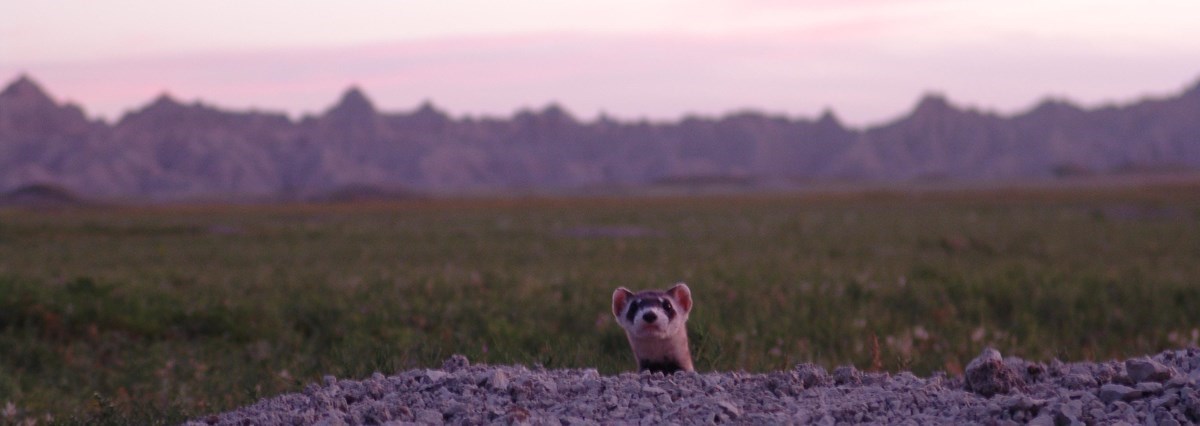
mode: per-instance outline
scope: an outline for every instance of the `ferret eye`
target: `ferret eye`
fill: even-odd
[[[665,311],[669,312],[673,312],[674,310],[670,302],[668,301],[663,301],[662,306]]]
[[[639,302],[635,301],[630,302],[626,311],[625,316],[626,320],[630,322],[634,322],[638,311],[638,303]]]

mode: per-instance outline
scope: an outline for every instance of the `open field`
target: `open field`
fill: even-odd
[[[876,192],[832,194],[603,199],[430,200],[333,206],[187,206],[69,210],[53,212],[0,211],[0,422],[21,418],[91,421],[178,421],[187,416],[231,409],[277,393],[297,391],[325,374],[354,378],[438,365],[452,353],[463,353],[474,362],[596,368],[605,375],[633,367],[623,335],[608,311],[613,287],[648,288],[688,281],[697,300],[690,324],[698,370],[778,370],[803,362],[925,374],[940,369],[956,375],[986,345],[1031,360],[1120,358],[1194,344],[1200,339],[1200,188],[1185,185],[1147,188],[1013,191]]]

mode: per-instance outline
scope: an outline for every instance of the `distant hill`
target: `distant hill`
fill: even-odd
[[[1018,115],[1006,116],[960,107],[941,96],[925,96],[909,113],[892,122],[863,129],[848,128],[830,111],[813,120],[746,112],[712,118],[688,117],[672,122],[598,120],[582,122],[557,105],[519,112],[508,118],[454,118],[428,103],[406,112],[379,112],[363,91],[352,87],[325,113],[296,120],[277,113],[227,111],[200,103],[184,104],[165,94],[112,124],[88,119],[80,107],[58,103],[28,76],[22,76],[0,92],[0,192],[47,182],[89,197],[140,198],[162,200],[231,196],[306,199],[335,195],[349,188],[404,188],[415,193],[523,190],[569,191],[577,188],[630,187],[667,183],[674,185],[728,183],[751,187],[760,182],[802,184],[821,181],[986,181],[1125,173],[1190,171],[1200,169],[1200,83],[1174,96],[1087,109],[1059,100],[1048,100]]]
[[[40,184],[33,184],[0,194],[0,208],[9,207],[42,209],[47,208],[55,208],[78,207],[90,204],[68,190],[59,186]]]
[[[338,188],[329,192],[309,197],[304,201],[334,203],[390,201],[421,199],[428,198],[425,195],[407,190],[366,185],[351,185]]]

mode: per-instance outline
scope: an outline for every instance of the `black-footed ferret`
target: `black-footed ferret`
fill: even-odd
[[[623,287],[614,290],[612,301],[612,309],[617,321],[625,331],[638,364],[639,371],[659,372],[669,374],[679,371],[694,371],[693,364],[689,348],[686,324],[692,305],[691,291],[685,283],[679,283],[665,291],[648,290],[634,293]]]

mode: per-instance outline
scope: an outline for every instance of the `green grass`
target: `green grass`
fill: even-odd
[[[869,369],[957,372],[986,345],[1027,359],[1108,359],[1197,344],[1200,309],[1200,195],[1193,187],[1087,192],[885,193],[838,196],[416,201],[386,205],[237,207],[204,206],[50,212],[0,211],[0,422],[28,419],[101,423],[168,423],[244,405],[266,396],[297,391],[326,374],[352,378],[441,364],[450,354],[463,353],[473,362],[539,364],[552,368],[594,367],[609,375],[634,367],[621,331],[611,318],[608,300],[614,287],[661,288],[680,280],[690,283],[696,301],[690,327],[698,370],[776,371],[804,361]],[[8,401],[17,415],[3,418]],[[626,236],[605,237],[617,226]]]

